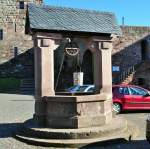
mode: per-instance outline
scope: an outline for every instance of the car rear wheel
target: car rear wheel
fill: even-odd
[[[118,103],[113,103],[113,109],[117,114],[121,112],[122,109],[120,104]]]

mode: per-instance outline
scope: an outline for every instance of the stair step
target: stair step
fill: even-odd
[[[24,90],[35,90],[35,88],[21,88],[22,92]]]
[[[36,84],[33,82],[22,82],[22,84]]]
[[[34,80],[33,82],[23,82],[22,80],[22,84],[34,84]]]
[[[115,138],[119,138],[119,136],[116,135],[119,135],[119,134],[117,134],[115,135],[114,135],[107,137],[92,139],[69,139],[71,140],[65,139],[43,139],[31,138],[23,136],[16,135],[16,138],[22,141],[30,144],[34,144],[42,146],[53,147],[79,147],[79,148],[86,145],[93,143],[99,142],[102,141],[111,140]],[[121,135],[122,138],[129,138],[129,136],[126,132],[126,134],[120,134]]]
[[[26,135],[26,133],[20,134],[18,134],[15,136],[17,139],[30,144],[42,145],[43,146],[60,147],[80,147],[93,143],[111,140],[120,138],[124,138],[128,140],[137,137],[137,136],[139,132],[138,128],[133,124],[129,122],[128,123],[123,121],[122,126],[121,124],[119,128],[118,121],[115,124],[113,129],[116,131],[112,131],[109,127],[104,129],[102,129],[103,135],[101,135],[100,131],[97,130],[96,132],[100,134],[99,135],[94,137],[95,138],[83,138],[67,139],[61,138],[63,139],[47,138],[38,138],[36,135],[35,137],[31,135],[31,136]],[[68,129],[64,129],[63,132],[68,131]],[[58,129],[57,131],[61,131],[60,132],[62,131]],[[78,130],[79,129],[75,129],[76,132],[76,130]],[[55,128],[54,133],[56,130]],[[72,131],[74,131],[75,130],[71,130]],[[55,134],[57,134],[56,132]]]
[[[21,92],[21,94],[26,95],[34,95],[34,92]]]
[[[22,87],[26,87],[24,88],[29,87],[35,87],[35,85],[31,84],[24,84],[26,85],[22,84],[21,83],[20,88]]]
[[[33,95],[35,90],[35,84],[34,79],[23,79],[20,86],[20,90],[21,94],[29,95]]]

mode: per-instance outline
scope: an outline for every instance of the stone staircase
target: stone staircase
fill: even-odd
[[[137,84],[135,77],[137,76],[135,76],[137,71],[140,69],[141,71],[145,71],[146,68],[147,70],[150,66],[150,62],[148,61],[141,61],[141,62],[131,67],[130,67],[124,71],[120,73],[117,77],[117,82],[116,80],[115,84]]]
[[[28,95],[34,95],[35,87],[34,79],[32,78],[28,79],[24,79],[21,81],[20,92],[21,94]]]
[[[114,78],[112,79],[116,80],[112,83],[115,84],[130,84],[131,83],[134,76],[136,69],[135,71],[136,67],[137,66],[134,66],[130,67],[124,71],[120,73]]]
[[[132,84],[133,79],[135,72],[134,70],[133,72],[126,77],[125,80],[123,80],[122,84]]]

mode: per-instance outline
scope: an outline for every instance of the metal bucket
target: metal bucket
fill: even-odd
[[[83,77],[84,73],[82,72],[74,72],[73,75],[74,85],[83,85]]]

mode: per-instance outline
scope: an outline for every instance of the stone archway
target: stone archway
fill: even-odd
[[[83,78],[84,84],[93,84],[94,83],[93,76],[93,55],[91,51],[90,50],[86,50],[83,56],[82,65],[82,70],[84,74],[84,80]]]
[[[141,56],[142,60],[146,60],[150,59],[150,50],[149,45],[147,40],[143,40],[141,43]]]

